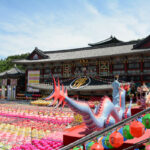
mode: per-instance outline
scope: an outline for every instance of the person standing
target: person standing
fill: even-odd
[[[130,94],[134,95],[133,96],[132,99],[133,97],[133,102],[136,102],[136,91],[135,84],[133,80],[131,80],[130,85]]]
[[[147,94],[149,91],[148,87],[146,85],[144,81],[141,87],[141,106],[144,110],[146,107],[146,100]]]
[[[120,84],[118,80],[119,79],[119,75],[115,75],[114,80],[113,84],[112,82],[113,91],[112,95],[113,99],[113,104],[117,107],[119,107],[119,105],[120,93],[119,95]]]

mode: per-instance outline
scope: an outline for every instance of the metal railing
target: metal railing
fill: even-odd
[[[136,143],[133,145],[127,148],[123,149],[124,150],[129,150],[135,148],[137,148],[144,143],[150,142],[150,137],[146,139]]]
[[[103,135],[111,131],[112,130],[114,130],[121,126],[122,126],[134,120],[144,114],[150,112],[150,108],[147,109],[142,111],[132,116],[117,123],[113,125],[108,127],[101,131],[97,131],[93,132],[90,134],[70,144],[66,146],[65,146],[59,150],[68,150],[74,147],[82,144],[87,141],[92,139],[98,136]]]

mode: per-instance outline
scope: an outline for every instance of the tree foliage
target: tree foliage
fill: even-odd
[[[5,59],[1,59],[0,62],[0,72],[3,72],[10,69],[10,68],[14,67],[14,63],[12,63],[13,60],[22,59],[26,59],[28,57],[29,53],[24,54],[18,55],[9,56]],[[20,65],[17,65],[18,68],[22,70],[24,70],[24,67]]]

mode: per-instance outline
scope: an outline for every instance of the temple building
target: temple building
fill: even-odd
[[[53,89],[52,82],[52,74],[57,80],[57,76],[61,83],[65,85],[68,90],[70,95],[78,95],[86,97],[87,95],[88,99],[90,95],[95,96],[107,95],[111,93],[111,84],[113,80],[114,75],[118,74],[119,76],[120,82],[134,82],[136,86],[141,85],[144,81],[150,87],[150,36],[140,40],[125,42],[121,41],[116,38],[111,36],[111,37],[103,41],[95,43],[90,43],[88,47],[72,49],[65,50],[51,51],[45,51],[41,50],[36,47],[31,53],[27,59],[23,60],[14,60],[14,63],[24,65],[26,69],[26,90],[29,92],[38,92],[41,90],[49,90]]]

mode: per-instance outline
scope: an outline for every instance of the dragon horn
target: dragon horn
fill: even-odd
[[[68,92],[66,87],[65,90],[65,96],[68,96]]]
[[[53,103],[51,104],[54,105],[56,104],[56,102],[60,96],[60,84],[58,79],[58,87],[56,84],[55,78],[53,78],[54,80],[54,94],[52,95],[54,99]]]
[[[65,97],[69,95],[68,94],[66,87],[65,89],[64,92],[65,90],[64,96],[65,96],[63,101],[63,105],[62,108],[64,108],[64,107],[67,102],[65,101]]]
[[[64,86],[62,84],[62,89],[60,94],[63,96],[58,99],[60,100],[58,106],[63,102],[64,98],[64,93],[65,95],[64,90]]]
[[[60,82],[58,77],[57,82],[57,83],[55,91],[55,95],[53,104],[57,103],[56,102],[60,97]]]

